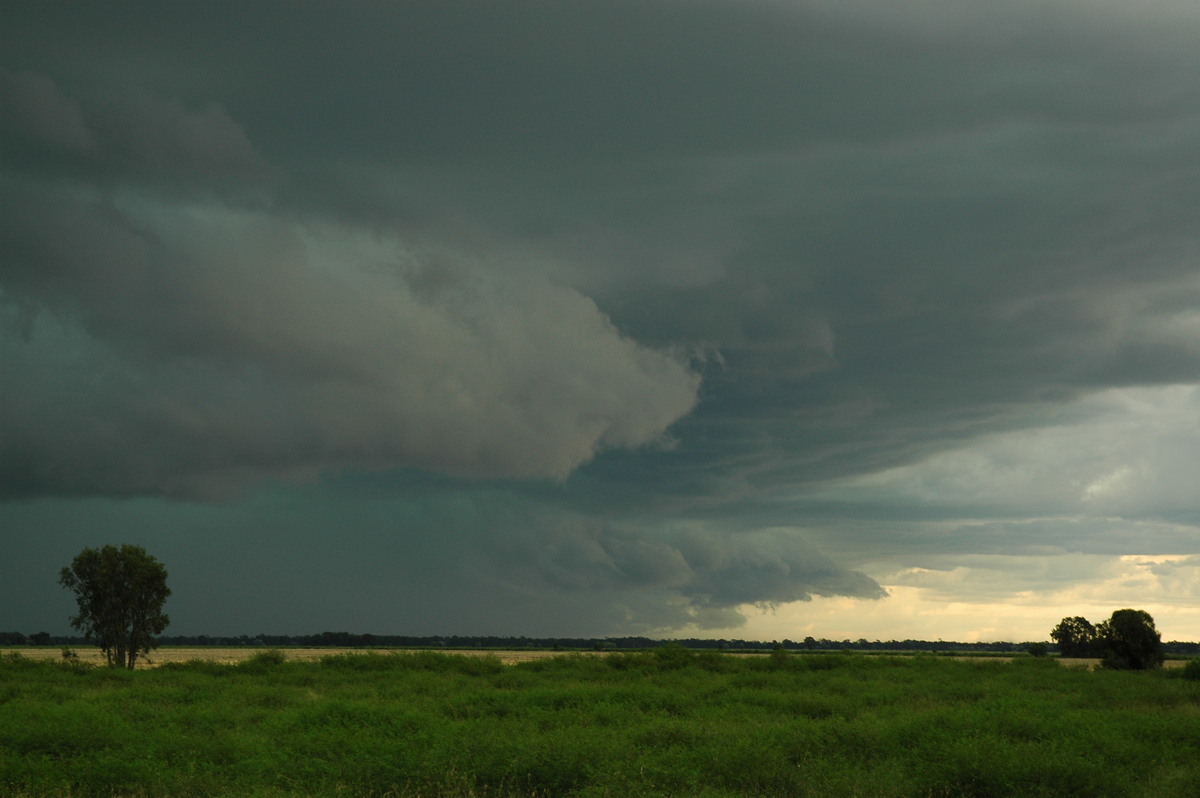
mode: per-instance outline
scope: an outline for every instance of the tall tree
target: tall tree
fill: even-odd
[[[1097,636],[1104,653],[1102,665],[1107,668],[1142,670],[1160,666],[1164,660],[1160,634],[1157,630],[1153,619],[1145,610],[1122,609],[1113,612],[1110,619],[1101,623],[1097,628]]]
[[[80,631],[103,651],[109,666],[134,668],[138,654],[147,653],[157,645],[153,635],[161,633],[169,623],[169,617],[162,612],[163,603],[172,594],[166,584],[167,572],[163,565],[139,546],[123,545],[119,548],[110,544],[98,549],[86,548],[75,557],[70,566],[62,568],[59,583],[74,593],[80,614],[70,619],[71,626]]]
[[[1080,616],[1076,616],[1063,619],[1050,633],[1051,638],[1057,643],[1061,655],[1067,657],[1089,657],[1094,655],[1096,642],[1096,629],[1087,619]]]

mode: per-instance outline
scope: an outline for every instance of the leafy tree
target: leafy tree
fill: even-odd
[[[1160,634],[1156,629],[1153,618],[1144,610],[1122,609],[1113,612],[1111,618],[1097,626],[1097,636],[1104,655],[1102,663],[1104,668],[1142,670],[1160,666],[1164,660]]]
[[[110,667],[134,668],[139,653],[147,653],[157,645],[153,636],[162,632],[170,621],[162,611],[163,604],[171,592],[166,585],[167,572],[161,563],[137,545],[106,546],[99,550],[86,548],[75,557],[70,566],[62,569],[59,583],[74,593],[80,613],[69,620],[72,626],[101,648]]]
[[[1088,657],[1094,655],[1097,639],[1097,630],[1087,619],[1079,616],[1065,618],[1050,632],[1050,636],[1058,645],[1061,656],[1069,657]]]

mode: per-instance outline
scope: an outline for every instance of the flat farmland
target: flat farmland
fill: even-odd
[[[283,796],[346,796],[476,798],[670,796],[1073,796],[1191,796],[1200,780],[1200,683],[1178,668],[1134,673],[1065,666],[1055,659],[776,653],[745,656],[668,647],[649,651],[605,653],[295,649],[163,649],[137,671],[89,667],[45,647],[34,657],[0,655],[0,794],[17,798]]]

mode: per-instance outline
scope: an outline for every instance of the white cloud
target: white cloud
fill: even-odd
[[[1164,640],[1200,640],[1200,559],[1186,555],[1152,556],[1128,555],[1119,557],[1073,559],[999,558],[944,570],[912,569],[880,578],[890,597],[879,602],[850,597],[815,597],[812,601],[787,604],[768,612],[748,605],[739,610],[748,617],[745,626],[707,633],[714,637],[735,636],[747,639],[802,639],[807,636],[827,639],[997,641],[1017,642],[1049,639],[1049,632],[1063,617],[1082,615],[1096,623],[1109,617],[1115,609],[1142,608],[1151,614]],[[1043,569],[1061,565],[1064,571],[1076,571],[1059,589],[1045,587]],[[1081,566],[1092,572],[1090,578],[1079,572]]]
[[[1088,396],[1055,411],[1056,423],[992,434],[910,464],[840,482],[813,494],[834,499],[870,495],[873,500],[961,509],[965,516],[979,508],[993,517],[1027,518],[1051,515],[1066,517],[1146,517],[1161,513],[1200,512],[1191,477],[1200,470],[1200,404],[1195,384],[1107,389]]]

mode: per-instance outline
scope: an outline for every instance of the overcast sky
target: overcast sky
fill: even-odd
[[[392,634],[1042,640],[1061,617],[1146,608],[1166,639],[1200,640],[1200,5],[1162,0],[867,1],[689,0],[350,2],[79,2],[7,2],[0,24],[0,630],[65,632],[74,605],[56,575],[83,546],[136,542],[168,567],[172,634],[302,634],[328,630]]]

